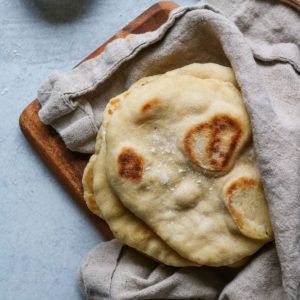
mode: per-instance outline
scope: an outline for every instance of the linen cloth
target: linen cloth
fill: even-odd
[[[276,1],[269,1],[213,0],[208,3],[200,2],[198,6],[177,8],[170,16],[167,22],[155,31],[138,35],[130,35],[124,39],[119,39],[109,44],[102,55],[81,65],[70,72],[55,72],[40,88],[38,98],[42,106],[39,115],[43,122],[52,126],[58,131],[69,149],[90,154],[94,151],[95,136],[101,123],[101,114],[108,100],[127,89],[132,83],[142,77],[160,73],[195,62],[203,63],[212,62],[233,67],[234,71],[251,119],[255,150],[264,185],[274,231],[276,248],[271,244],[260,251],[229,283],[229,271],[222,277],[219,269],[207,268],[188,268],[178,269],[160,265],[126,247],[122,248],[116,241],[101,245],[89,254],[81,269],[81,287],[88,299],[192,299],[300,299],[300,75],[300,30],[300,18],[296,11]],[[140,280],[145,285],[141,289]]]
[[[139,253],[135,250],[123,245],[116,240],[100,244],[89,253],[82,264],[79,274],[79,285],[85,299],[99,300],[104,299],[124,299],[128,300],[139,299],[194,299],[209,300],[214,299],[229,300],[261,300],[272,299],[281,300],[286,299],[281,283],[281,273],[274,245],[269,245],[255,255],[254,259],[243,268],[236,269],[224,268],[195,267],[175,268],[161,264]]]

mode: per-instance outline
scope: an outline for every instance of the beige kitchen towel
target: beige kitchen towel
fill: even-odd
[[[88,254],[82,264],[79,276],[79,285],[85,299],[114,299],[118,300],[151,299],[193,299],[210,300],[214,299],[225,300],[264,300],[269,299],[280,300],[286,299],[282,289],[280,268],[274,247],[270,245],[261,250],[244,268],[236,269],[224,268],[194,267],[176,268],[167,266],[156,262],[133,249],[122,245],[116,239],[99,245]],[[259,257],[259,263],[256,262],[256,257]]]
[[[275,235],[276,252],[273,248],[266,254],[257,255],[222,291],[217,290],[218,297],[232,291],[237,299],[259,299],[270,286],[275,287],[280,281],[280,287],[285,299],[300,299],[300,293],[300,87],[300,53],[299,49],[300,33],[300,18],[296,11],[276,1],[249,0],[211,1],[214,7],[201,1],[198,6],[177,8],[170,16],[167,22],[156,31],[138,35],[133,35],[112,42],[101,56],[85,63],[70,72],[55,72],[40,88],[38,98],[42,107],[39,114],[42,121],[53,126],[59,133],[68,147],[74,151],[89,153],[94,151],[95,136],[101,123],[101,114],[108,100],[128,88],[133,82],[142,77],[160,73],[195,62],[203,63],[211,62],[229,66],[233,68],[251,118],[255,150],[262,176]],[[243,286],[256,292],[256,298],[248,298]],[[94,295],[102,292],[102,282],[92,287]],[[270,299],[277,299],[277,293],[268,295]],[[89,268],[81,270],[86,279],[90,277],[85,272]],[[170,280],[170,292],[175,284]],[[131,273],[133,278],[138,278],[139,274]],[[263,271],[263,277],[256,274]],[[198,276],[203,276],[200,269]],[[88,299],[105,299],[100,297]],[[227,299],[236,299],[228,296]]]

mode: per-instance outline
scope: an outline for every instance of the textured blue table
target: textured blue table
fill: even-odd
[[[87,252],[103,239],[100,232],[84,217],[74,202],[44,165],[22,135],[18,126],[18,118],[22,110],[36,95],[36,90],[49,73],[55,69],[70,69],[113,34],[156,1],[148,0],[98,0],[0,0],[0,173],[0,300],[14,300],[81,299],[76,282],[77,273],[81,260]],[[195,4],[196,0],[176,1],[181,4]]]

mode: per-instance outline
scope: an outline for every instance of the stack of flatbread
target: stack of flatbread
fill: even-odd
[[[251,137],[250,121],[238,86],[231,68],[213,64],[192,64],[163,74],[142,78],[120,95],[110,100],[104,112],[102,125],[98,134],[95,153],[91,158],[85,170],[83,179],[84,195],[87,205],[93,212],[106,221],[116,238],[122,242],[159,261],[172,266],[238,266],[265,244],[273,239],[273,233],[263,189],[256,162]]]

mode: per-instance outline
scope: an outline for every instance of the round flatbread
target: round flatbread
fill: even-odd
[[[250,123],[240,92],[237,88],[234,78],[225,74],[233,74],[229,68],[211,64],[206,69],[213,69],[212,75],[218,78],[214,80],[205,73],[204,80],[196,70],[204,65],[194,64],[181,73],[175,70],[150,80],[144,79],[144,83],[126,93],[123,103],[110,116],[105,131],[106,154],[102,161],[105,165],[106,178],[113,194],[136,216],[150,227],[162,240],[183,257],[190,261],[202,265],[219,266],[232,264],[252,254],[273,237],[263,191],[252,150]],[[233,177],[236,167],[243,168],[245,177],[253,183],[250,189],[242,189],[241,184],[241,176]],[[97,200],[100,189],[95,189],[98,181],[95,164],[94,171],[94,190]],[[256,218],[250,211],[254,208],[258,211],[265,211]],[[265,235],[261,232],[267,228]],[[193,75],[188,69],[193,69]]]
[[[84,193],[84,197],[87,205],[90,210],[105,220],[109,226],[115,237],[125,244],[132,247],[149,256],[159,261],[171,266],[181,267],[186,266],[195,266],[196,264],[183,258],[171,248],[159,237],[141,220],[134,215],[125,207],[122,204],[112,191],[108,183],[105,171],[106,148],[105,141],[105,125],[108,124],[111,114],[117,109],[127,92],[111,100],[103,115],[103,124],[97,136],[96,142],[95,153],[91,158],[84,172],[83,181]],[[139,83],[143,84],[144,80]]]

